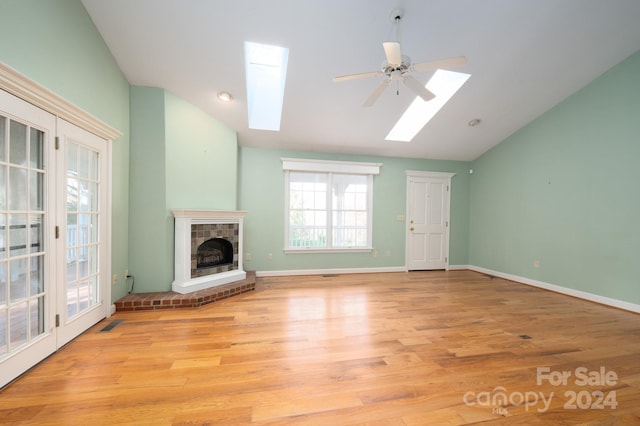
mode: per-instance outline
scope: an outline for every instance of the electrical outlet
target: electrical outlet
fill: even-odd
[[[387,250],[386,252],[386,256],[389,257],[391,256],[391,250]]]
[[[397,221],[405,221],[406,217],[404,216],[406,215],[400,214],[398,215],[397,216]]]
[[[117,274],[114,274],[112,280],[112,286],[116,286],[118,282],[118,279]]]
[[[245,261],[251,261],[251,253],[245,253]]]
[[[124,274],[125,280],[128,276],[129,278],[129,273],[128,269],[125,269]]]
[[[272,261],[273,259],[273,255],[272,253],[268,253],[268,256],[267,257],[269,261]]]
[[[540,266],[540,261],[538,260],[534,260],[533,264],[534,268],[539,268]]]
[[[379,250],[374,250],[373,253],[373,257],[378,257],[379,255]]]

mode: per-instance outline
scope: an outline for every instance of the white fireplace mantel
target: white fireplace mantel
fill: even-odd
[[[179,293],[184,294],[217,286],[245,279],[246,275],[242,265],[243,255],[242,247],[243,239],[243,219],[247,212],[243,211],[208,210],[192,210],[182,209],[172,211],[175,221],[175,262],[174,281],[172,285],[172,290]],[[235,224],[238,223],[238,269],[194,278],[191,277],[191,232],[193,224]]]

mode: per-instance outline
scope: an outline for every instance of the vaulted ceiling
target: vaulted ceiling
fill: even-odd
[[[640,1],[632,0],[223,0],[82,0],[85,7],[131,85],[161,87],[195,105],[237,131],[239,144],[245,146],[343,153],[458,160],[473,160],[640,48]],[[465,55],[468,64],[453,70],[472,74],[464,86],[410,143],[385,141],[385,136],[416,96],[402,85],[385,91],[374,106],[367,108],[361,106],[383,77],[377,77],[333,83],[333,76],[379,70],[385,58],[382,42],[396,39],[395,25],[389,15],[398,7],[404,10],[399,39],[403,52],[415,62]],[[287,47],[290,51],[280,132],[248,129],[243,42],[250,41]],[[223,90],[234,94],[234,101],[225,105],[215,95]],[[413,74],[424,85],[432,73]],[[467,124],[478,117],[480,125],[472,127]]]

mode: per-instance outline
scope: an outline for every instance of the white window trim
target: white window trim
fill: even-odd
[[[284,221],[285,225],[284,230],[284,253],[290,254],[309,253],[344,253],[371,252],[373,249],[373,176],[379,174],[382,163],[347,162],[343,161],[298,159],[292,158],[281,158],[283,170],[285,171],[285,198]],[[289,227],[289,196],[290,188],[289,171],[325,173],[354,174],[364,175],[368,176],[368,182],[369,194],[367,202],[367,221],[368,245],[365,247],[316,248],[318,247],[306,248],[303,247],[297,248],[288,247]]]

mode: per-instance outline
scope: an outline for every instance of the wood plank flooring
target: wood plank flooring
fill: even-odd
[[[168,311],[124,312],[100,323],[0,392],[0,423],[34,425],[219,425],[277,424],[288,425],[449,425],[479,423],[513,425],[640,424],[640,315],[468,271],[430,272],[258,278],[255,291],[202,307]],[[108,332],[98,332],[115,318],[124,321]]]

